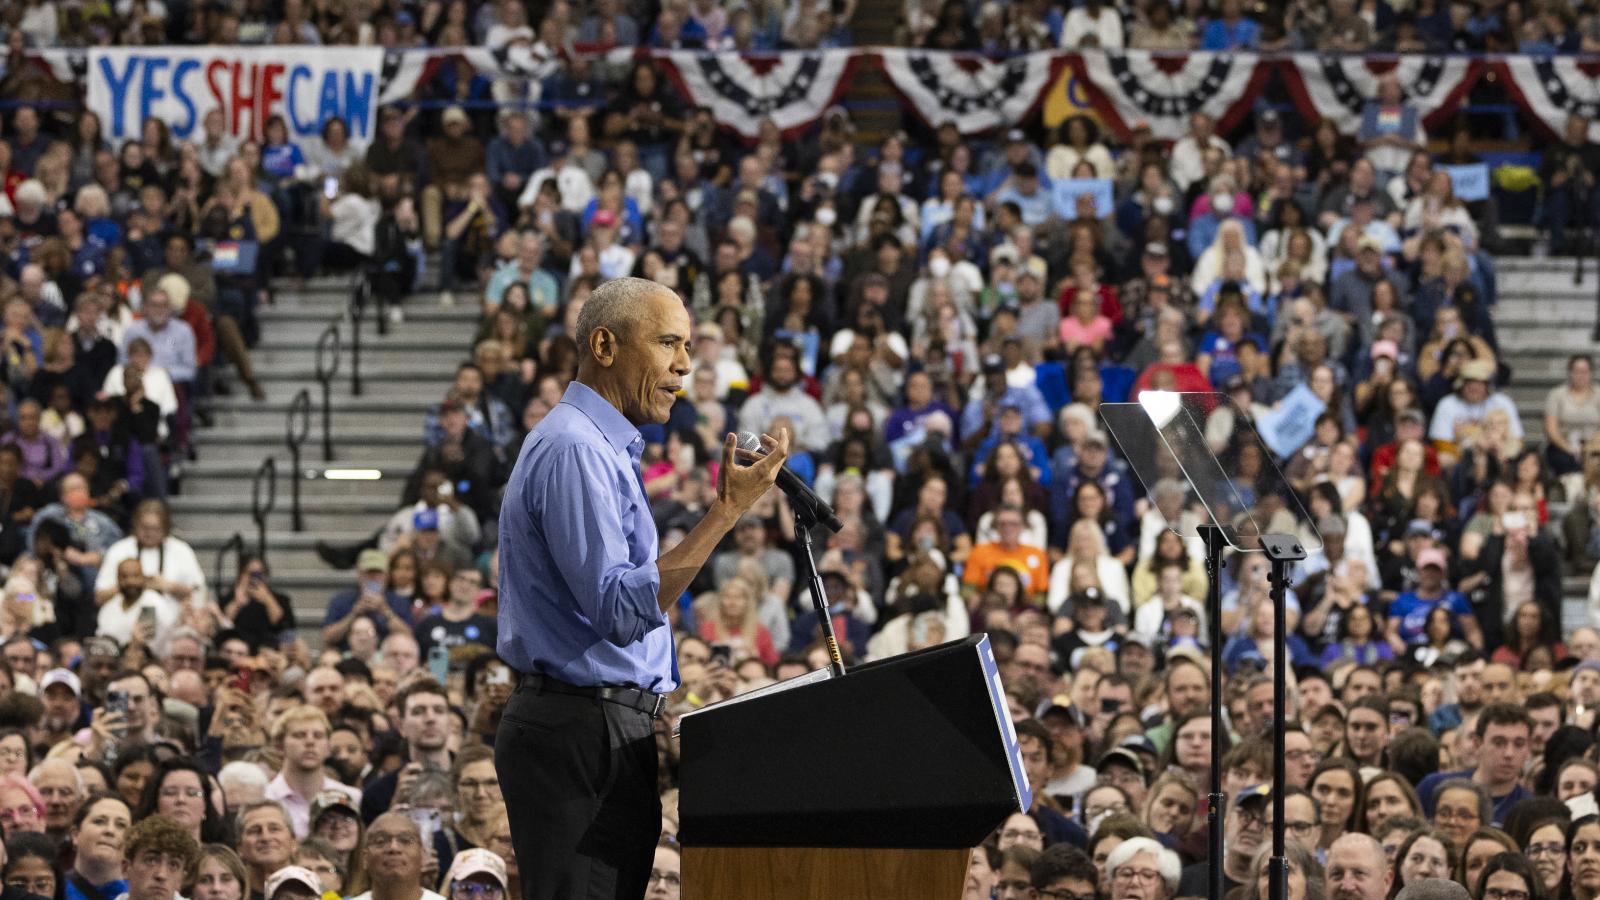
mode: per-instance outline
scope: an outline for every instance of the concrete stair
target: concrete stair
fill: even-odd
[[[274,459],[277,477],[274,507],[265,517],[267,550],[274,586],[290,595],[304,634],[314,636],[331,595],[353,583],[353,572],[329,569],[314,553],[318,540],[348,545],[379,529],[398,506],[404,483],[422,452],[422,425],[426,409],[444,397],[458,364],[468,357],[480,313],[474,305],[440,307],[434,293],[415,294],[404,305],[404,321],[390,325],[382,337],[370,312],[362,321],[360,369],[364,389],[359,397],[352,391],[352,324],[347,307],[352,290],[344,278],[319,278],[300,286],[278,285],[274,305],[259,309],[262,339],[251,354],[267,399],[253,402],[241,389],[205,404],[212,424],[195,428],[196,461],[185,464],[180,493],[171,499],[176,531],[193,545],[211,578],[219,555],[237,533],[253,553],[259,535],[252,511],[252,493],[263,459]],[[317,344],[330,324],[339,323],[340,360],[330,388],[334,459],[323,458],[320,383],[316,380]],[[287,440],[292,402],[305,389],[312,400],[309,430],[298,471],[293,471]],[[338,480],[325,477],[329,469],[376,469],[376,480]],[[291,479],[300,482],[304,531],[293,531]]]
[[[1564,258],[1504,257],[1496,259],[1500,297],[1494,313],[1502,360],[1512,368],[1512,381],[1504,390],[1516,402],[1529,443],[1542,442],[1544,401],[1550,389],[1564,382],[1567,359],[1575,353],[1600,354],[1600,346],[1594,339],[1600,278],[1592,261],[1585,263],[1582,282],[1575,282],[1575,261]],[[1564,578],[1562,615],[1566,630],[1591,623],[1587,601],[1588,573]],[[1567,511],[1564,504],[1551,504],[1551,519],[1554,526]]]

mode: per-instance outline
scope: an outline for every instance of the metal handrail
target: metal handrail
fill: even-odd
[[[370,285],[365,277],[358,277],[347,307],[351,323],[351,385],[352,395],[358,397],[362,395],[363,389],[360,371],[361,353],[361,336],[362,324],[370,295]],[[381,328],[382,317],[379,318]]]
[[[257,527],[257,555],[262,561],[266,559],[268,519],[276,504],[277,469],[275,458],[270,456],[263,460],[252,478],[251,493],[251,515]],[[265,487],[265,494],[263,498],[263,483]]]
[[[339,320],[330,323],[319,337],[316,345],[315,376],[322,388],[322,422],[324,462],[331,462],[333,458],[333,444],[331,430],[331,384],[338,371],[342,355],[342,344]]]
[[[235,532],[217,551],[213,583],[215,596],[231,598],[231,587],[237,580],[238,571],[242,567],[245,545],[243,537],[239,532]],[[224,563],[231,552],[235,561],[234,577],[226,579]]]
[[[285,439],[291,462],[290,476],[293,531],[300,532],[304,530],[301,496],[302,448],[311,428],[311,399],[309,390],[301,389],[292,399],[287,412]]]

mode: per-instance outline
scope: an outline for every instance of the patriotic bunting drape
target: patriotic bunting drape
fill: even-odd
[[[1563,135],[1568,117],[1574,113],[1590,120],[1591,140],[1600,139],[1600,62],[1566,57],[1508,57],[1496,63],[1499,74],[1505,79],[1508,91],[1516,102],[1551,135]]]
[[[1148,123],[1155,138],[1168,141],[1178,139],[1188,131],[1190,115],[1202,111],[1217,121],[1219,130],[1229,129],[1245,115],[1264,85],[1270,68],[1259,55],[1204,52],[1178,53],[1086,51],[1073,60],[1091,86],[1091,98],[1099,114],[1122,136],[1128,135],[1139,122]]]
[[[1305,53],[1293,55],[1281,62],[1286,85],[1301,113],[1309,119],[1326,118],[1334,120],[1342,132],[1353,135],[1359,128],[1364,105],[1377,96],[1380,77],[1393,72],[1407,100],[1419,109],[1426,127],[1437,127],[1461,102],[1484,70],[1481,61],[1459,56],[1411,56],[1401,57],[1327,56]]]
[[[974,135],[1028,123],[1064,67],[1071,66],[1084,96],[1111,130],[1125,137],[1140,122],[1148,124],[1155,138],[1171,141],[1185,134],[1191,113],[1205,111],[1225,130],[1245,118],[1272,77],[1281,76],[1297,108],[1307,119],[1330,118],[1347,134],[1358,129],[1363,105],[1375,96],[1380,77],[1393,71],[1410,103],[1418,106],[1428,127],[1437,129],[1487,71],[1504,80],[1509,96],[1545,131],[1559,135],[1571,113],[1594,121],[1593,137],[1600,141],[1600,60],[1584,57],[1328,56],[1312,53],[1271,54],[1161,53],[1142,51],[1039,52],[995,59],[972,54],[897,48],[861,48],[757,54],[690,52],[622,48],[590,54],[616,64],[638,57],[653,57],[691,103],[711,108],[719,122],[746,138],[754,138],[762,118],[771,118],[789,136],[810,125],[843,96],[863,61],[879,66],[908,111],[930,125],[955,124],[963,134]],[[570,51],[536,45],[507,48],[438,48],[386,52],[381,74],[380,103],[404,102],[429,81],[443,60],[460,57],[490,78],[542,79],[555,72]],[[84,49],[43,49],[28,52],[30,62],[53,81],[83,90],[88,76]]]
[[[770,117],[781,131],[791,135],[814,123],[845,92],[858,55],[849,50],[753,55],[676,51],[653,54],[657,61],[692,104],[710,108],[717,120],[746,138],[757,138],[761,121]]]
[[[978,55],[896,48],[876,51],[885,73],[906,104],[926,123],[935,127],[953,122],[963,134],[976,134],[1025,121],[1050,85],[1066,55],[1048,52],[1033,53],[994,61]]]

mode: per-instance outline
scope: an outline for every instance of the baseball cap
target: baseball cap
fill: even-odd
[[[1135,733],[1124,738],[1119,742],[1118,747],[1153,756],[1160,755],[1153,741],[1145,735]]]
[[[332,810],[342,809],[352,816],[360,818],[359,810],[352,799],[346,793],[336,790],[326,790],[317,794],[310,806],[309,821],[314,824],[326,813]]]
[[[1063,695],[1052,698],[1052,704],[1038,715],[1041,720],[1047,717],[1057,717],[1066,723],[1079,728],[1083,727],[1084,723],[1081,711],[1075,706],[1071,704],[1070,699]]]
[[[52,686],[63,685],[67,687],[77,696],[82,696],[81,681],[77,675],[68,669],[64,668],[58,668],[48,671],[42,678],[38,687],[41,694]]]
[[[1042,282],[1046,280],[1047,270],[1047,266],[1043,260],[1036,257],[1031,257],[1024,265],[1019,273],[1019,277],[1022,275],[1029,275],[1036,278]]]
[[[1238,806],[1248,801],[1270,799],[1272,792],[1272,787],[1270,783],[1261,783],[1242,788],[1234,797],[1234,805]]]
[[[591,221],[592,226],[610,228],[615,227],[617,223],[615,214],[610,210],[601,208],[593,214]]]
[[[362,572],[373,571],[387,571],[389,560],[387,554],[380,550],[370,547],[359,554],[357,560],[357,570]]]
[[[444,124],[463,123],[470,122],[467,114],[460,106],[451,106],[446,108],[442,115],[441,120]]]
[[[992,353],[985,356],[982,361],[982,369],[984,374],[996,374],[1004,372],[1004,364],[1002,358],[997,354]]]
[[[1358,250],[1372,250],[1382,252],[1382,243],[1372,235],[1364,234],[1358,239],[1357,246]]]
[[[498,855],[483,848],[473,848],[459,852],[452,863],[446,879],[448,885],[477,874],[486,874],[495,880],[503,890],[507,888],[507,877],[505,861]]]
[[[1433,524],[1428,519],[1413,519],[1409,521],[1403,534],[1403,538],[1420,537],[1433,537],[1435,532]]]
[[[1276,125],[1281,123],[1281,115],[1274,109],[1269,108],[1263,110],[1257,114],[1256,119],[1258,123],[1266,125]]]
[[[1417,554],[1417,566],[1419,570],[1430,566],[1434,566],[1444,569],[1448,569],[1447,558],[1443,550],[1438,548],[1427,548]]]
[[[1425,417],[1421,411],[1413,408],[1402,411],[1398,417],[1397,422],[1411,422],[1420,426],[1426,424]]]
[[[1135,751],[1119,746],[1108,751],[1099,758],[1095,766],[1096,770],[1104,770],[1108,765],[1115,764],[1125,765],[1139,774],[1142,779],[1145,773],[1143,763]]]
[[[439,530],[439,515],[433,508],[426,508],[416,512],[413,517],[413,528],[418,531],[428,531]]]
[[[1027,139],[1023,130],[1019,128],[1013,128],[1008,131],[1006,135],[1006,141],[1013,143],[1022,142]]]
[[[319,877],[310,870],[300,866],[291,865],[281,868],[269,875],[266,881],[264,895],[269,900],[273,895],[287,884],[296,883],[303,885],[320,897],[322,893],[322,887]]]

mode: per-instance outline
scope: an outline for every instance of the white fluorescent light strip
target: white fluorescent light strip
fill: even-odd
[[[382,476],[380,469],[370,468],[332,468],[324,471],[323,475],[326,480],[353,481],[371,481],[380,480]]]

